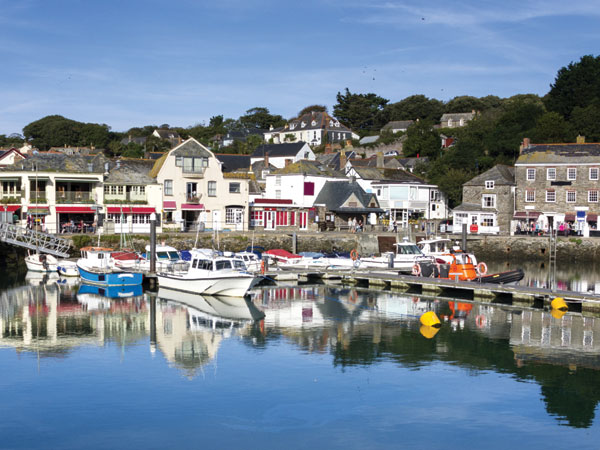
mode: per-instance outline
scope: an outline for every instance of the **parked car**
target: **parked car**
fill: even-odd
[[[398,151],[389,151],[385,153],[384,156],[397,156],[399,155]]]

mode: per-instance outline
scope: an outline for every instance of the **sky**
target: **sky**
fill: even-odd
[[[375,93],[394,102],[418,93],[445,101],[459,95],[508,97],[520,93],[546,94],[560,69],[584,55],[598,55],[600,0],[506,0],[501,2],[484,0],[321,0],[285,1],[267,0],[174,0],[168,1],[149,0],[0,0],[0,134],[20,133],[26,124],[55,113],[80,122],[106,123],[117,132],[137,126],[166,124],[185,127],[208,122],[213,115],[237,118],[251,108],[264,105],[274,114],[292,117],[305,106],[322,103],[332,109],[338,92]]]

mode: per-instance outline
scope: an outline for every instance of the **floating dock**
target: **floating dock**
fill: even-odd
[[[377,289],[387,289],[418,294],[426,294],[454,298],[458,296],[485,303],[502,301],[511,304],[525,306],[549,306],[553,298],[562,297],[568,305],[570,311],[600,315],[600,294],[548,289],[518,285],[510,285],[462,281],[406,275],[400,275],[397,270],[377,269],[364,270],[312,269],[296,269],[272,270],[265,273],[265,277],[279,282],[290,281],[318,281],[350,284]]]

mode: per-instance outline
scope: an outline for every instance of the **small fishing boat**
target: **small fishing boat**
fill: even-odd
[[[417,243],[417,245],[424,255],[432,258],[438,262],[451,264],[453,259],[452,254],[457,253],[464,253],[458,245],[453,245],[451,239],[441,238],[432,238],[430,239],[422,240]],[[477,265],[477,260],[474,254],[468,253],[469,256],[476,267]]]
[[[433,259],[422,252],[417,245],[404,239],[403,241],[395,244],[395,252],[385,252],[377,257],[360,257],[360,267],[373,268],[389,268],[391,258],[393,261],[393,268],[403,272],[410,273],[416,263],[432,263]]]
[[[156,245],[156,271],[162,271],[167,270],[168,266],[175,264],[184,262],[184,260],[177,249],[171,246],[161,245]],[[145,248],[145,253],[142,255],[141,266],[144,271],[148,271],[150,268],[150,258],[151,248],[149,244]]]
[[[96,285],[105,286],[133,286],[142,284],[143,278],[142,272],[117,266],[112,257],[114,251],[112,248],[96,247],[85,247],[81,249],[81,258],[78,259],[77,264],[80,276],[85,282]],[[121,252],[117,252],[116,256],[120,256]]]
[[[195,249],[191,252],[191,263],[179,264],[175,267],[169,267],[169,270],[156,273],[160,287],[172,289],[199,294],[218,295],[243,297],[251,287],[261,279],[249,273],[243,261],[232,257],[208,255],[206,251],[201,249]]]
[[[42,273],[57,272],[58,260],[54,256],[47,254],[36,252],[34,253],[30,253],[25,257],[25,261],[28,271],[35,272],[44,272]]]
[[[256,253],[245,251],[243,252],[238,252],[232,255],[234,258],[242,260],[245,264],[246,268],[249,272],[256,273],[261,270],[261,262],[262,262]]]
[[[62,276],[67,277],[79,277],[79,271],[77,267],[77,261],[68,259],[58,260],[57,269],[58,273]]]

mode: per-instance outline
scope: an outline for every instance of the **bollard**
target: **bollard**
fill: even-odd
[[[293,254],[297,254],[297,235],[294,231],[294,233],[292,233],[292,252]]]
[[[150,273],[154,274],[156,271],[156,214],[152,213],[150,216]]]
[[[468,224],[464,223],[462,225],[462,250],[463,252],[467,252],[467,225]]]

